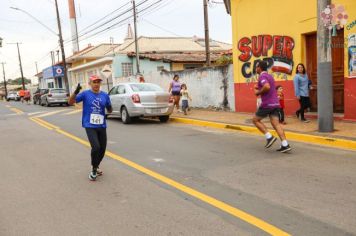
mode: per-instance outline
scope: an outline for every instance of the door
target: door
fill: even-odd
[[[333,36],[331,45],[332,49],[332,60],[333,98],[333,106],[334,112],[344,112],[344,33],[343,29],[337,31],[337,36]],[[310,96],[312,107],[312,111],[317,111],[317,37],[316,33],[315,33],[304,36],[306,37],[306,67],[308,76],[312,82],[313,87],[310,92]]]

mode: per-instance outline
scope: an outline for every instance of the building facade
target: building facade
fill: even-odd
[[[356,0],[340,0],[332,1],[330,15],[328,10],[317,13],[317,0],[268,0],[264,1],[256,0],[243,1],[239,0],[225,0],[227,10],[232,16],[235,101],[235,110],[241,112],[254,112],[256,108],[256,99],[252,91],[257,79],[255,69],[256,63],[260,60],[268,61],[269,69],[278,83],[284,87],[287,114],[293,114],[299,105],[294,94],[293,80],[297,64],[302,63],[306,66],[307,73],[313,85],[310,95],[312,103],[312,109],[316,112],[317,106],[317,18],[319,13],[322,18],[332,17],[336,18],[338,24],[331,28],[332,41],[327,45],[331,47],[332,55],[333,99],[333,112],[344,113],[344,119],[356,120]]]

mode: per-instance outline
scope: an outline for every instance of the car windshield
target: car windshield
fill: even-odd
[[[140,84],[132,84],[130,85],[131,89],[135,92],[154,91],[163,91],[163,89],[159,86],[154,84],[150,84],[142,83]]]
[[[66,93],[66,90],[62,89],[53,89],[52,88],[51,93]]]

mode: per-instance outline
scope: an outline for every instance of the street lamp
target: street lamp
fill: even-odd
[[[35,17],[26,11],[17,7],[10,7],[11,9],[23,12],[29,16],[37,22],[43,26],[52,33],[59,37],[59,41],[62,55],[62,59],[64,72],[64,79],[66,86],[66,88],[69,92],[69,85],[68,81],[66,63],[65,56],[64,45],[62,36],[60,20],[59,15],[57,0],[55,0],[56,13],[57,17],[58,30],[59,32],[58,34]]]
[[[23,12],[24,13],[30,17],[43,26],[52,33],[56,35],[57,36],[59,35],[49,27],[44,24],[39,20],[35,17],[26,11],[22,9],[15,7],[10,7],[11,9]]]

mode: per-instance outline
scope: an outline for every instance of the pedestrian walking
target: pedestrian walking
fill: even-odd
[[[285,107],[284,97],[283,88],[281,85],[277,85],[279,86],[276,86],[277,94],[279,101],[280,106],[279,113],[279,122],[282,124],[286,124],[285,119],[285,115],[284,111]]]
[[[290,151],[291,149],[290,145],[289,145],[282,127],[279,123],[279,118],[278,111],[280,106],[275,87],[275,83],[274,79],[272,75],[268,74],[267,69],[267,63],[264,61],[259,61],[256,66],[256,71],[259,75],[258,82],[255,88],[255,96],[261,96],[261,100],[262,102],[255,115],[253,118],[253,122],[256,127],[265,135],[267,141],[265,147],[266,148],[270,148],[277,139],[268,131],[266,127],[261,121],[268,116],[273,127],[277,133],[281,141],[281,147],[277,151],[284,153]]]
[[[174,104],[178,112],[181,112],[180,108],[179,110],[180,95],[181,87],[181,83],[179,81],[179,77],[176,73],[176,76],[175,74],[171,83],[170,84],[168,93],[169,92],[173,96],[174,100]]]
[[[181,90],[180,92],[182,99],[181,98],[182,102],[182,109],[184,113],[184,115],[187,115],[187,110],[189,109],[189,105],[188,100],[192,101],[191,96],[190,98],[189,92],[187,88],[187,86],[184,82],[181,86]]]
[[[20,91],[19,89],[19,94],[21,102],[23,103],[24,101],[25,90],[21,89]]]
[[[83,102],[82,123],[82,127],[85,128],[87,136],[91,146],[91,161],[92,169],[89,174],[89,178],[91,181],[95,181],[97,177],[104,173],[98,168],[105,154],[107,142],[106,124],[105,109],[106,108],[108,113],[112,113],[112,108],[110,99],[107,93],[100,90],[102,79],[95,75],[91,75],[89,81],[90,89],[84,91],[80,93],[81,87],[80,82],[77,86],[74,92],[69,99],[68,103],[71,105],[78,103]]]
[[[309,95],[309,91],[311,87],[311,83],[306,73],[305,67],[301,62],[299,65],[298,63],[296,70],[296,74],[293,80],[294,84],[295,95],[299,101],[300,107],[296,112],[296,115],[299,120],[299,117],[301,121],[307,123],[310,121],[306,119],[305,120],[305,115],[304,115],[306,110],[311,108],[310,98]]]
[[[24,102],[25,100],[27,104],[30,105],[31,95],[30,91],[29,90],[25,90],[24,93]]]

